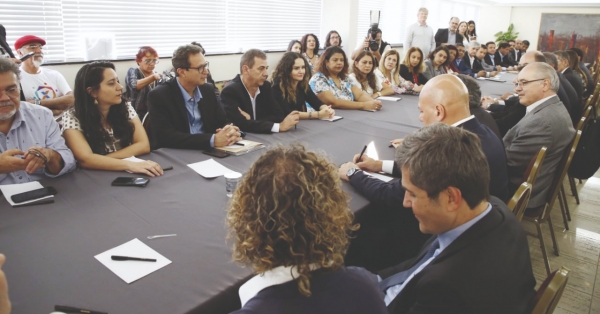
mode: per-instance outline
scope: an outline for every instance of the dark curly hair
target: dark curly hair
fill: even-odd
[[[309,80],[312,75],[307,61],[301,54],[293,52],[286,52],[276,67],[272,75],[274,82],[278,81],[280,85],[275,88],[280,88],[285,99],[286,99],[291,103],[296,103],[296,91],[298,88],[307,92],[309,87]],[[306,72],[302,81],[298,82],[297,86],[294,86],[291,74],[295,63],[297,59],[303,60]]]
[[[318,37],[315,35],[310,33],[305,35],[301,38],[301,43],[302,47],[301,48],[301,52],[304,53],[307,51],[307,43],[309,36],[310,36],[314,37],[315,41],[315,48],[313,49],[313,53],[314,55],[318,55],[320,45]]]
[[[434,62],[435,56],[439,51],[443,51],[446,53],[446,57],[447,57],[445,61],[441,66],[446,67],[448,67],[450,63],[450,55],[449,51],[446,47],[442,46],[439,46],[435,48],[435,50],[430,53],[428,57],[431,61],[433,66],[434,65],[435,66]]]
[[[375,64],[376,61],[373,55],[370,51],[361,51],[356,57],[353,63],[353,72],[355,76],[357,81],[361,84],[363,90],[366,90],[366,86],[370,86],[373,92],[377,92],[376,75],[375,77],[374,71],[376,67]],[[367,56],[371,58],[373,65],[369,73],[364,75],[358,68],[356,64],[360,62],[363,57]]]
[[[260,274],[280,266],[295,268],[299,275],[296,280],[300,294],[310,296],[310,276],[315,264],[326,271],[333,271],[342,267],[349,240],[349,233],[357,229],[359,225],[352,225],[353,215],[349,209],[347,195],[342,190],[337,167],[320,154],[306,150],[300,143],[287,146],[277,145],[266,152],[252,165],[240,183],[230,202],[227,217],[231,238],[235,239],[233,258],[238,262],[251,264],[256,272]]]
[[[87,141],[90,147],[94,153],[104,155],[108,153],[105,143],[110,142],[110,136],[102,124],[102,117],[94,98],[90,94],[86,89],[98,90],[104,78],[104,70],[109,69],[115,70],[114,64],[107,61],[96,61],[85,65],[78,71],[75,81],[74,96],[75,100],[74,103],[75,117],[79,120],[80,126]],[[129,121],[129,117],[127,105],[123,97],[121,103],[111,106],[106,118],[106,122],[112,129],[114,138],[120,139],[122,147],[129,146],[133,140],[134,128],[133,124]]]

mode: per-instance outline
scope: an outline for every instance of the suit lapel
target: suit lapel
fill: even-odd
[[[174,107],[176,107],[176,111],[180,116],[178,120],[187,122],[185,124],[186,131],[190,133],[189,126],[189,122],[187,112],[184,95],[182,93],[176,78],[169,82],[172,94],[174,97],[173,101],[174,103]]]

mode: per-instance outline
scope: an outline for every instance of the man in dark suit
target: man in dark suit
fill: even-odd
[[[238,128],[230,124],[223,109],[219,104],[214,93],[214,87],[206,82],[208,71],[208,65],[198,46],[192,45],[185,45],[177,48],[173,54],[172,63],[176,73],[176,78],[153,89],[149,94],[149,113],[152,148],[166,147],[188,149],[205,149],[230,145],[240,140],[240,133]]]
[[[480,123],[486,126],[500,139],[502,138],[496,122],[489,112],[488,112],[481,107],[481,101],[482,95],[480,86],[478,82],[473,78],[466,75],[460,74],[456,76],[464,83],[468,90],[469,96],[469,110],[471,114],[475,116]]]
[[[479,77],[486,77],[487,73],[483,67],[480,60],[477,58],[477,54],[481,47],[479,43],[475,41],[471,41],[469,44],[468,49],[463,58],[463,62],[471,68],[471,73],[468,74],[476,78]],[[467,74],[467,73],[460,72],[463,74]]]
[[[536,181],[527,208],[539,208],[545,205],[547,195],[558,165],[566,148],[574,137],[575,131],[567,111],[556,95],[559,87],[559,79],[555,70],[549,64],[538,62],[528,64],[518,75],[516,90],[521,104],[527,107],[525,116],[512,128],[506,134],[503,139],[508,163],[508,170],[512,191],[516,190],[530,162],[543,146],[547,147],[546,155]]]
[[[560,81],[560,87],[557,93],[558,97],[565,106],[571,117],[574,126],[576,126],[581,118],[582,114],[582,107],[580,104],[581,102],[578,97],[577,93],[570,83],[565,77],[563,73],[558,72],[558,59],[554,53],[548,52],[543,53],[546,59],[546,63],[548,64],[556,70]]]
[[[421,232],[434,235],[423,247],[417,256],[396,266],[380,271],[380,288],[385,294],[384,300],[390,313],[456,313],[467,314],[484,313],[488,314],[525,313],[534,294],[535,280],[533,274],[526,235],[519,222],[502,201],[488,195],[488,189],[490,168],[481,149],[481,141],[471,132],[436,123],[406,137],[398,149],[396,159],[402,173],[402,185],[406,191],[403,201],[404,207],[410,207],[418,222]]]
[[[564,51],[557,51],[553,53],[557,56],[558,62],[557,68],[559,72],[561,72],[565,77],[571,84],[576,91],[579,99],[583,99],[583,92],[584,88],[583,83],[580,77],[570,67],[570,62],[568,53]]]
[[[489,65],[493,66],[497,71],[501,71],[501,66],[499,62],[499,58],[497,58],[496,51],[496,46],[495,42],[491,41],[486,43],[487,53],[484,58],[484,61]]]
[[[228,117],[243,131],[258,133],[271,133],[284,132],[293,128],[299,122],[299,115],[298,111],[293,111],[287,116],[285,116],[282,109],[275,99],[269,82],[265,83],[268,76],[268,71],[267,56],[263,51],[256,49],[250,49],[242,56],[240,64],[240,70],[241,74],[236,76],[221,92],[220,101],[223,106]]]
[[[571,49],[568,49],[573,51],[577,54],[578,58],[578,63],[579,67],[584,73],[586,77],[586,90],[584,93],[584,98],[588,97],[593,93],[594,89],[594,81],[592,76],[589,70],[585,65],[584,61],[583,60],[584,56],[584,52],[581,49],[577,48],[569,48]]]
[[[458,50],[458,54],[455,59],[454,63],[459,72],[459,73],[471,76],[473,75],[470,65],[470,63],[464,61],[464,59],[467,54],[465,51],[466,47],[461,43],[457,43],[456,46]]]
[[[512,70],[512,68],[511,59],[509,58],[510,46],[507,42],[503,42],[501,43],[500,43],[497,50],[496,49],[495,58],[495,62],[496,66],[500,66],[504,68],[507,68],[507,70]]]
[[[438,29],[435,36],[436,47],[441,45],[445,45],[449,44],[452,45],[456,45],[456,43],[463,43],[463,36],[458,32],[458,28],[459,20],[457,17],[452,17],[449,22],[449,28],[443,29]]]

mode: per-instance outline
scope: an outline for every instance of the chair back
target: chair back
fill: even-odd
[[[570,270],[563,266],[549,275],[544,281],[532,299],[530,305],[532,314],[549,314],[553,313],[562,295],[567,283]]]
[[[585,125],[586,121],[590,119],[590,117],[593,107],[591,106],[587,106],[586,109],[583,114],[582,117],[576,127],[576,130],[581,130],[582,132],[585,127]]]
[[[151,130],[150,125],[149,112],[147,112],[144,116],[142,120],[142,124],[147,134],[148,139],[151,144],[153,143],[152,138]]]
[[[543,146],[540,150],[537,155],[533,157],[528,166],[524,174],[521,182],[527,182],[533,187],[539,171],[541,168],[547,150],[547,146]]]
[[[532,189],[532,185],[527,182],[523,182],[509,201],[507,205],[509,209],[513,212],[519,221],[521,221],[528,204],[529,199],[531,195]]]

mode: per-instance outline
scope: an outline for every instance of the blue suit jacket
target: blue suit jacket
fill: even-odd
[[[466,62],[462,59],[458,59],[458,58],[454,60],[454,63],[459,72],[459,73],[471,76],[474,76],[472,69],[470,67],[469,63]]]

